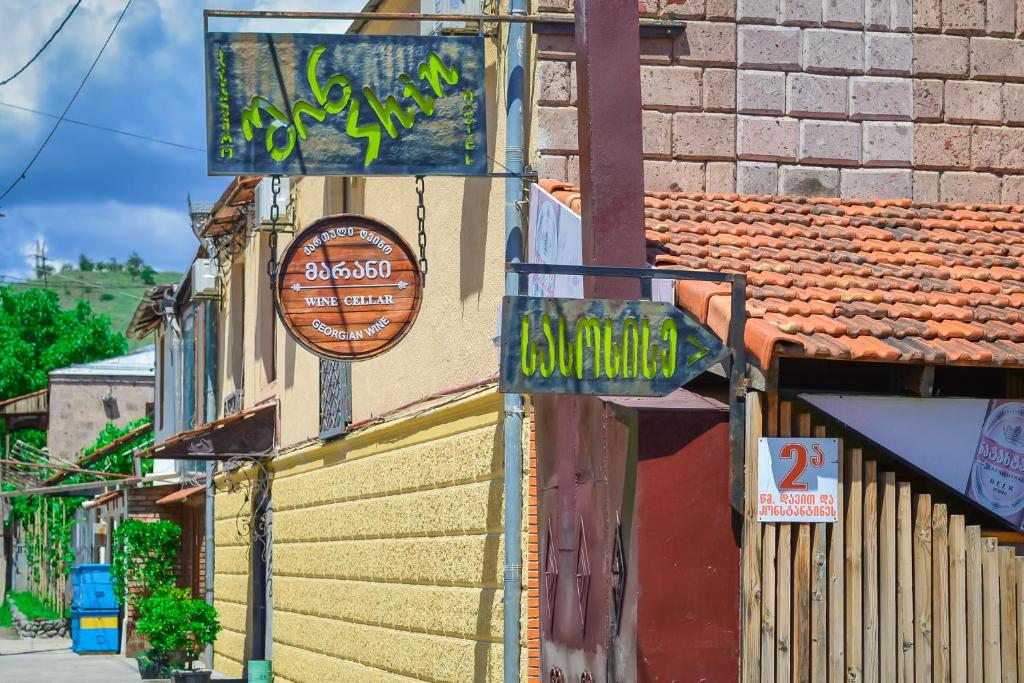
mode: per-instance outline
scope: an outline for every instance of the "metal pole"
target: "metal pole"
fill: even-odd
[[[504,683],[521,683],[520,667],[522,567],[521,530],[523,454],[522,448],[523,396],[516,394],[504,394],[504,489],[505,523],[504,534],[505,548],[503,593],[504,602],[503,657]],[[513,22],[508,25],[507,46],[506,134],[505,167],[510,174],[521,174],[524,166],[523,138],[524,134],[523,108],[525,31],[522,23]],[[522,224],[520,206],[523,191],[521,179],[510,177],[505,180],[505,258],[507,263],[520,263],[523,256]],[[519,291],[519,274],[509,271],[505,275],[505,295],[516,295]],[[509,14],[523,17],[526,13],[526,0],[509,0]]]
[[[204,519],[205,573],[205,602],[211,607],[214,603],[214,554],[215,550],[214,537],[214,479],[215,461],[209,459],[205,466],[206,481]],[[214,303],[208,301],[206,312],[206,349],[204,353],[206,381],[206,421],[210,422],[217,418],[217,342],[218,329],[216,316],[217,308]],[[213,669],[213,648],[212,644],[205,647],[206,668]]]

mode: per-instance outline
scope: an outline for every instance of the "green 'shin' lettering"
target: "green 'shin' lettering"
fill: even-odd
[[[651,322],[646,318],[627,317],[616,330],[616,320],[608,318],[583,317],[576,321],[574,338],[567,335],[567,322],[563,316],[541,315],[539,331],[529,315],[523,314],[520,321],[520,365],[523,375],[532,376],[539,371],[544,379],[555,375],[583,381],[588,370],[594,379],[606,378],[639,379],[653,380],[660,372],[664,378],[672,378],[677,371],[678,331],[676,320],[669,318],[663,319],[659,330],[653,331],[656,343],[652,343]],[[708,352],[690,336],[689,341],[703,351],[697,358]],[[688,364],[696,359],[690,356]]]
[[[275,161],[283,161],[291,157],[298,139],[307,140],[307,123],[302,116],[322,124],[328,117],[346,112],[345,133],[354,140],[365,140],[364,165],[369,166],[379,155],[382,132],[392,139],[397,139],[401,129],[413,129],[417,113],[413,106],[405,106],[394,95],[389,95],[382,101],[372,88],[365,86],[354,94],[351,79],[345,74],[334,74],[321,84],[316,68],[327,46],[317,46],[310,53],[306,67],[306,77],[315,102],[299,99],[295,101],[290,113],[283,111],[263,96],[254,96],[241,115],[244,140],[251,142],[257,129],[264,130],[266,150]],[[445,87],[458,85],[460,72],[455,64],[446,65],[438,54],[430,52],[426,60],[417,66],[416,76],[438,98],[446,96]],[[402,87],[402,97],[409,99],[423,116],[434,117],[436,98],[424,94],[408,74],[398,74],[397,81]],[[471,113],[464,112],[467,130],[466,150],[471,150],[469,139],[475,114],[475,102]],[[369,113],[362,110],[362,103],[368,105]],[[466,163],[470,164],[470,153],[466,151]],[[360,123],[360,116],[365,113],[367,119]],[[222,88],[226,91],[226,81],[222,81]],[[264,115],[269,117],[265,124]]]

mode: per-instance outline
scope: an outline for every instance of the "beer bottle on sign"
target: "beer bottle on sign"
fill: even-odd
[[[1024,515],[1024,403],[1011,401],[993,401],[983,425],[970,474],[967,496],[1020,528]]]

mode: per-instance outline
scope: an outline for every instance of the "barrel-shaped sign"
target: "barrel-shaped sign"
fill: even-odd
[[[340,360],[360,360],[380,354],[397,344],[413,325],[420,307],[422,295],[422,278],[414,253],[398,233],[384,223],[368,217],[348,214],[321,218],[297,235],[288,246],[278,266],[277,293],[278,312],[288,331],[298,343],[319,356]]]
[[[500,391],[519,393],[547,393],[634,396],[663,396],[679,388],[721,360],[727,351],[717,336],[685,312],[668,303],[644,301],[526,297],[504,297],[502,312]]]

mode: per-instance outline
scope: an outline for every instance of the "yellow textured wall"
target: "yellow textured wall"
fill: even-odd
[[[214,582],[215,604],[222,628],[214,647],[214,669],[231,677],[241,677],[246,625],[246,607],[248,600],[248,548],[246,540],[239,532],[245,533],[244,521],[248,519],[250,508],[243,490],[235,493],[218,492],[215,498],[215,567]]]
[[[293,683],[431,680],[474,683],[501,680],[502,594],[501,586],[502,462],[499,425],[501,396],[489,390],[429,413],[367,429],[345,439],[277,458],[273,485],[274,549],[273,659],[276,674]]]

